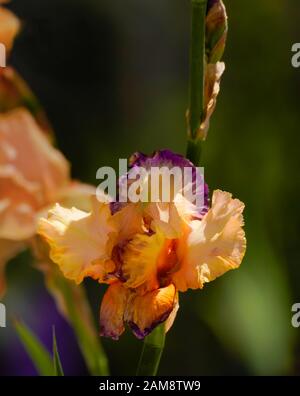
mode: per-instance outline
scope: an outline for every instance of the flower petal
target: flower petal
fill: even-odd
[[[202,220],[192,222],[192,232],[179,245],[177,254],[181,263],[180,270],[173,274],[172,279],[179,291],[185,291],[189,288],[193,289],[202,288],[205,282],[209,282],[220,276],[229,270],[238,268],[243,258],[246,248],[246,242],[244,230],[242,229],[243,223],[243,218],[242,213],[245,205],[240,201],[232,198],[231,194],[218,190],[213,193],[212,207]]]
[[[140,295],[137,293],[131,293],[128,299],[124,318],[131,328],[137,338],[142,339],[148,335],[155,327],[166,320],[173,310],[176,303],[176,291],[174,285],[169,285],[169,286],[155,290],[156,291],[149,292],[144,295]]]
[[[79,283],[87,276],[91,276],[100,281],[104,281],[107,273],[114,271],[114,263],[109,260],[111,251],[110,235],[116,230],[111,220],[109,205],[98,203],[94,198],[93,205],[93,209],[91,213],[86,213],[75,208],[69,209],[64,208],[57,204],[49,213],[48,219],[40,219],[38,233],[47,240],[50,246],[50,256],[53,261],[58,264],[60,268],[66,277]]]
[[[110,285],[106,292],[104,296],[101,304],[100,315],[100,335],[102,336],[109,337],[115,340],[117,340],[124,331],[124,314],[126,305],[130,291],[123,287],[122,283],[117,282]]]

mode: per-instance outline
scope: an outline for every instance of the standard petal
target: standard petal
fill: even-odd
[[[111,251],[110,236],[114,233],[115,229],[111,219],[110,210],[108,204],[99,204],[95,199],[92,213],[86,213],[75,208],[69,209],[64,208],[57,204],[49,213],[48,219],[42,218],[39,223],[38,233],[50,244],[50,256],[53,261],[58,264],[60,268],[66,277],[79,283],[88,275],[100,281],[104,281],[107,274],[115,269],[113,262],[109,260]]]
[[[243,228],[243,218],[242,213],[245,205],[240,201],[232,198],[231,194],[218,190],[213,193],[212,207],[204,217],[202,221],[196,221],[192,222],[192,232],[182,240],[178,247],[177,254],[180,264],[180,269],[171,278],[179,291],[185,291],[189,288],[193,289],[202,288],[205,282],[209,282],[222,275],[229,270],[238,268],[243,258],[246,248],[246,243],[245,234]]]
[[[100,335],[102,336],[109,337],[115,340],[117,340],[124,331],[124,315],[125,309],[130,291],[123,287],[122,283],[117,282],[110,285],[107,290],[104,296],[101,304],[100,315]]]
[[[172,312],[176,304],[176,291],[174,285],[170,285],[142,295],[136,293],[131,293],[128,299],[125,314],[125,320],[129,325],[137,338],[142,339],[148,335],[155,327],[166,320]]]

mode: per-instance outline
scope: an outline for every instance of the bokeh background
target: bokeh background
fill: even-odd
[[[229,17],[230,29],[225,57],[226,69],[217,108],[203,152],[202,164],[211,190],[219,188],[229,191],[246,203],[245,219],[248,242],[247,255],[240,269],[229,273],[199,291],[181,294],[181,307],[174,326],[168,336],[160,370],[161,375],[203,375],[300,374],[300,330],[291,326],[291,305],[300,301],[299,225],[300,221],[299,153],[300,137],[299,130],[300,70],[291,67],[291,44],[300,41],[300,0],[225,0]],[[95,170],[102,165],[117,167],[119,158],[126,158],[137,149],[149,153],[158,148],[169,148],[184,154],[186,146],[185,113],[187,102],[190,0],[14,0],[10,6],[23,21],[23,32],[17,39],[11,62],[30,85],[42,103],[55,129],[58,145],[73,165],[73,176],[96,185]],[[58,313],[44,286],[42,275],[31,267],[32,261],[29,253],[24,253],[8,265],[9,290],[4,300],[9,316],[21,317],[51,349],[51,326],[55,323],[59,347],[67,375],[83,375],[87,373],[71,330]],[[36,373],[17,338],[10,322],[8,328],[0,330],[0,375],[27,375]],[[102,340],[109,357],[112,374],[134,374],[142,344],[128,332],[118,341]],[[104,289],[95,282],[86,281],[89,296],[96,318]]]

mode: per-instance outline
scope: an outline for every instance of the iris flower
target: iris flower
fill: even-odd
[[[203,193],[203,204],[201,208],[185,198],[181,192],[174,189],[174,199],[170,202],[99,202],[96,197],[92,197],[92,209],[89,213],[76,208],[68,209],[58,204],[50,210],[47,217],[40,220],[38,231],[50,246],[50,258],[59,266],[65,277],[79,284],[87,277],[91,277],[101,283],[109,284],[100,308],[100,327],[101,335],[117,339],[125,331],[125,325],[129,326],[137,338],[142,339],[146,336],[158,325],[165,322],[166,332],[172,325],[179,306],[179,293],[192,289],[202,289],[204,285],[222,275],[229,270],[238,268],[244,256],[246,246],[242,213],[245,205],[229,193],[217,190],[212,193],[211,205],[208,198],[208,188],[204,184]],[[193,167],[192,163],[183,157],[168,150],[161,150],[148,157],[139,153],[132,156],[129,173],[136,167],[144,168],[147,179],[151,167],[167,168],[180,167]],[[121,177],[120,184],[125,181]]]

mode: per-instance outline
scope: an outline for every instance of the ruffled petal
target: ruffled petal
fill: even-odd
[[[129,325],[137,338],[142,339],[148,335],[155,327],[166,320],[172,312],[176,303],[176,291],[174,285],[169,285],[169,286],[155,290],[156,291],[149,292],[144,295],[132,292],[129,296],[127,303],[124,319]]]
[[[173,274],[172,279],[174,283],[179,291],[185,291],[189,288],[193,289],[202,288],[205,282],[209,282],[222,275],[229,270],[238,268],[243,258],[246,248],[246,243],[245,234],[243,228],[243,218],[242,213],[245,205],[240,201],[232,198],[231,194],[218,190],[213,193],[212,206],[202,221],[192,221],[192,230],[185,240],[180,241],[177,252],[180,264],[180,270]]]
[[[100,335],[102,336],[109,337],[115,340],[117,340],[124,331],[124,315],[125,309],[130,292],[128,289],[124,288],[122,284],[117,282],[110,285],[107,290],[104,296],[101,304],[100,315]]]
[[[64,208],[57,204],[49,213],[48,219],[41,219],[39,223],[38,233],[50,244],[50,256],[53,261],[59,265],[66,278],[73,280],[79,283],[88,275],[100,281],[105,281],[106,275],[114,270],[114,265],[110,258],[112,248],[110,238],[116,230],[111,220],[110,210],[108,204],[100,204],[94,198],[93,203],[93,209],[91,213],[86,213],[75,208],[69,209]]]

